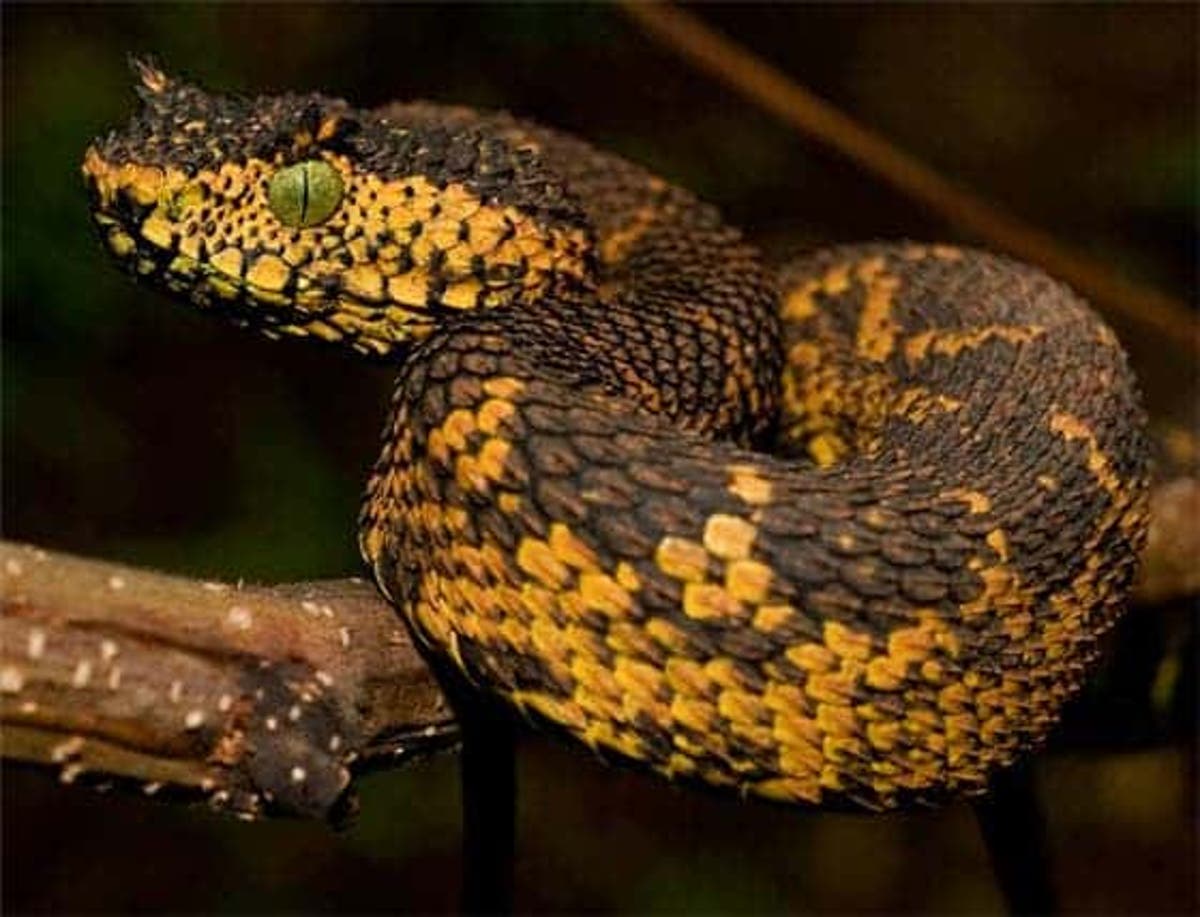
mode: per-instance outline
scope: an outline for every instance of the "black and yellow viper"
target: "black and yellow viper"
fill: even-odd
[[[361,553],[424,647],[480,687],[600,751],[641,762],[661,773],[781,800],[888,807],[982,789],[990,772],[1042,741],[1082,679],[1126,598],[1145,531],[1145,450],[1136,388],[1115,337],[1072,292],[1034,269],[984,252],[917,244],[864,245],[820,252],[775,275],[711,207],[642,169],[564,135],[505,116],[419,103],[366,111],[318,94],[239,99],[212,95],[140,64],[140,112],[87,150],[83,170],[105,243],[134,273],[269,336],[312,336],[395,362],[400,380],[361,518]]]

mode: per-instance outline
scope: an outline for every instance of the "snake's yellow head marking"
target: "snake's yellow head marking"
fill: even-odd
[[[408,340],[420,339],[453,313],[529,302],[590,280],[590,241],[579,209],[534,153],[480,127],[430,123],[401,124],[320,94],[249,98],[213,95],[168,76],[150,63],[136,62],[142,106],[125,129],[93,142],[85,154],[83,173],[92,194],[94,218],[111,251],[138,274],[272,334],[310,335],[386,355]]]

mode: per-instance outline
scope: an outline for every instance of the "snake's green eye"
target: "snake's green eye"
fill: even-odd
[[[268,202],[273,213],[284,225],[296,227],[307,227],[316,225],[329,218],[336,209],[343,195],[344,184],[337,170],[323,160],[309,160],[278,170],[270,180],[268,191]]]

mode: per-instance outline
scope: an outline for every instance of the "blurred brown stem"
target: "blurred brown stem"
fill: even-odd
[[[672,4],[616,0],[623,11],[654,38],[804,134],[846,156],[872,174],[974,236],[1006,252],[1039,265],[1077,289],[1098,305],[1200,352],[1200,325],[1178,299],[1129,281],[1063,245],[1048,234],[989,203],[843,113],[743,47],[710,28],[690,12]]]
[[[1143,556],[1142,570],[1135,597],[1138,602],[1149,604],[1200,594],[1200,480],[1193,476],[1183,475],[1161,481],[1152,489],[1150,501],[1151,522],[1147,546]]]
[[[269,811],[324,816],[341,809],[355,762],[396,761],[410,753],[446,745],[456,737],[455,722],[433,677],[415,650],[393,608],[366,581],[338,580],[249,588],[185,579],[0,541],[0,710],[4,757],[57,767],[62,781],[129,781],[144,792],[206,797],[215,806],[250,816]]]

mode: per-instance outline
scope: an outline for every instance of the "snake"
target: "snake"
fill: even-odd
[[[821,248],[776,270],[711,206],[648,170],[566,134],[508,115],[420,101],[366,109],[320,93],[244,96],[209,93],[145,60],[134,62],[139,105],[126,125],[91,142],[82,165],[93,220],[107,249],[136,278],[269,338],[312,337],[396,367],[397,384],[359,521],[361,555],[425,653],[471,688],[611,759],[674,779],[786,803],[884,810],[984,792],[993,773],[1045,743],[1068,700],[1080,690],[1127,600],[1147,524],[1147,447],[1137,385],[1115,335],[1074,292],[1032,266],[972,248],[902,241]]]

